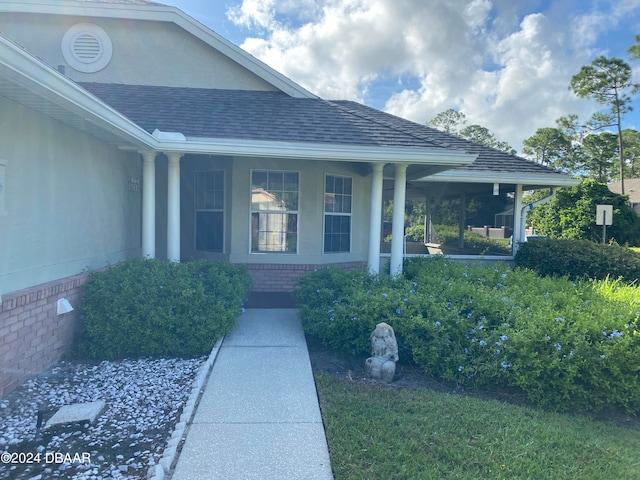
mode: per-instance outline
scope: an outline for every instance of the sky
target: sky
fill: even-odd
[[[634,81],[640,82],[640,61],[630,61],[626,51],[640,32],[640,0],[275,0],[159,0],[165,4],[175,6],[321,98],[354,100],[422,124],[449,108],[465,113],[467,124],[480,124],[520,151],[523,140],[534,134],[538,128],[555,126],[555,120],[564,115],[577,114],[582,122],[602,107],[593,101],[577,98],[569,89],[570,79],[599,55],[622,58],[634,68]],[[636,109],[623,120],[623,128],[640,129],[640,98],[639,94],[634,102]]]

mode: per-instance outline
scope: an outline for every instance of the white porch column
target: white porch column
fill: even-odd
[[[399,276],[402,272],[404,237],[405,215],[406,185],[406,178],[407,164],[395,164],[395,173],[393,215],[390,270],[391,275],[395,277]]]
[[[167,260],[175,262],[180,262],[180,162],[181,154],[172,153],[168,155],[168,174],[167,215]]]
[[[141,153],[143,160],[142,203],[142,257],[155,258],[155,205],[156,201],[155,184],[155,162],[156,152],[145,151]]]
[[[523,191],[522,184],[516,184],[515,192],[514,207],[513,232],[512,236],[513,254],[517,253],[518,243],[524,241],[525,226],[522,221],[522,209]]]
[[[460,198],[459,221],[459,246],[461,249],[465,249],[464,236],[464,232],[466,228],[466,194],[461,193]]]
[[[378,163],[373,163],[372,168],[371,198],[370,211],[369,237],[368,260],[368,268],[369,272],[379,274],[381,233],[382,211],[383,179],[383,172],[384,164]]]

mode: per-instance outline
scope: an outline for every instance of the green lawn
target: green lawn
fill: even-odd
[[[527,407],[426,390],[400,390],[384,387],[356,384],[319,372],[316,381],[336,480],[366,479],[379,480],[408,479],[580,479],[624,480],[640,478],[640,432],[578,415],[557,414]]]

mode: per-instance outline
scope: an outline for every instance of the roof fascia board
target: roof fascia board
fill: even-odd
[[[174,152],[266,157],[277,158],[290,158],[337,161],[359,161],[385,163],[431,164],[444,165],[454,168],[471,164],[476,159],[477,155],[451,151],[447,152],[412,149],[400,149],[394,148],[323,144],[242,140],[206,139],[194,137],[188,137],[186,142],[180,142],[159,140],[155,148],[164,152]]]
[[[97,3],[71,4],[57,0],[53,2],[44,0],[34,3],[5,1],[0,3],[0,11],[20,13],[33,13],[72,16],[81,16],[158,21],[173,23],[187,31],[210,46],[283,92],[293,97],[302,98],[319,98],[291,80],[265,64],[250,54],[194,19],[176,7],[169,6]]]
[[[568,187],[578,185],[581,181],[561,173],[538,174],[516,173],[488,172],[461,172],[449,171],[418,179],[417,182],[437,182],[466,183],[503,183],[526,184],[532,186],[551,186]]]
[[[37,95],[120,137],[124,140],[146,148],[151,147],[157,142],[150,134],[55,70],[48,66],[14,43],[0,35],[0,75],[32,92]]]

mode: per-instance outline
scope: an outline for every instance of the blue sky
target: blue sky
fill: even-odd
[[[463,111],[469,122],[483,125],[519,150],[523,140],[542,127],[554,126],[558,117],[572,113],[585,120],[600,107],[595,103],[575,97],[568,88],[572,76],[599,55],[614,56],[628,60],[626,51],[640,32],[640,0],[256,0],[164,0],[165,4],[175,6],[306,88],[326,99],[352,99],[423,124],[448,107]],[[625,118],[624,127],[640,129],[640,94],[634,112]],[[640,82],[640,61],[631,62],[635,80]]]

